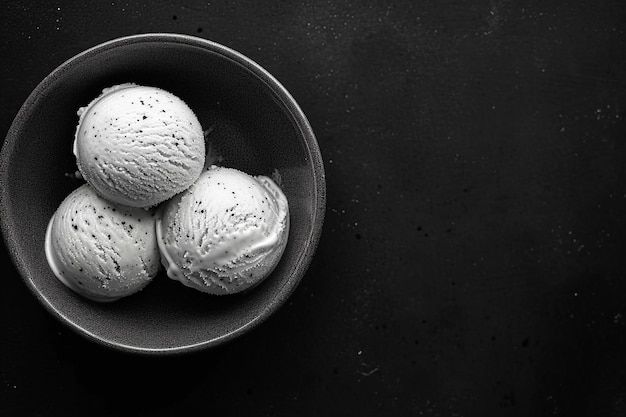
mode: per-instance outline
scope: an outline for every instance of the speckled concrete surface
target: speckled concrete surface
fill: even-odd
[[[573,2],[425,0],[381,2],[187,1],[68,3],[25,1],[3,6],[0,46],[1,129],[4,133],[29,93],[51,70],[80,51],[115,37],[146,32],[179,32],[214,40],[248,55],[276,76],[299,102],[314,128],[326,163],[328,208],[321,242],[311,268],[287,305],[251,334],[217,349],[177,358],[141,358],[104,350],[68,331],[44,311],[5,258],[0,306],[0,415],[47,415],[50,409],[65,415],[118,415],[123,403],[134,414],[167,415],[201,411],[217,415],[294,416],[346,415],[375,416],[618,416],[626,414],[626,223],[626,83],[625,6],[617,0]]]

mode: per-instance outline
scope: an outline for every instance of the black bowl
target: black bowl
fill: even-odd
[[[307,119],[293,98],[275,78],[249,58],[222,45],[202,39],[178,34],[147,34],[125,37],[104,43],[79,54],[58,67],[37,86],[20,109],[8,133],[0,154],[0,221],[7,248],[24,281],[40,302],[57,318],[87,338],[113,348],[139,353],[162,354],[195,351],[228,341],[260,324],[281,306],[300,282],[314,254],[320,236],[325,209],[325,180],[323,164],[318,145]],[[271,275],[254,289],[242,294],[211,296],[185,287],[162,273],[142,292],[112,303],[102,304],[87,300],[71,291],[57,280],[48,266],[44,252],[46,224],[62,200],[82,182],[73,175],[77,166],[71,149],[77,118],[76,111],[98,95],[103,88],[126,82],[161,87],[181,97],[196,113],[204,129],[208,130],[209,157],[222,165],[237,168],[254,175],[268,175],[278,179],[289,201],[291,228],[286,249],[279,264]]]

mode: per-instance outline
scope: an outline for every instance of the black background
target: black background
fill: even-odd
[[[276,314],[251,333],[216,349],[178,357],[142,357],[107,350],[77,335],[51,317],[28,290],[7,258],[4,246],[0,298],[0,415],[181,415],[190,412],[212,415],[299,416],[344,415],[377,416],[626,416],[626,224],[626,55],[625,38],[626,6],[622,0],[577,1],[449,0],[320,2],[306,1],[115,2],[3,2],[0,32],[0,131],[5,133],[28,94],[55,67],[85,49],[120,36],[149,32],[181,32],[220,42],[252,58],[278,78],[300,103],[318,138],[326,166],[328,207],[320,246],[306,276],[290,300]]]

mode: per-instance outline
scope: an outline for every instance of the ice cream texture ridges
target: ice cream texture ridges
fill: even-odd
[[[112,201],[134,207],[149,207],[157,205],[188,188],[199,176],[204,166],[205,156],[205,142],[201,124],[194,113],[183,100],[171,93],[159,88],[126,83],[104,89],[100,95],[86,106],[78,109],[79,122],[76,130],[73,147],[79,171],[87,182],[102,196]]]
[[[290,223],[288,202],[280,187],[269,177],[251,175],[233,168],[206,166],[213,162],[206,154],[204,133],[196,116],[183,100],[165,90],[128,83],[104,89],[101,95],[78,111],[79,121],[74,138],[73,149],[80,174],[87,183],[74,190],[60,205],[51,218],[46,232],[45,251],[50,268],[60,281],[72,290],[94,301],[112,301],[137,292],[150,283],[164,266],[169,277],[202,292],[219,295],[237,293],[253,287],[268,277],[278,264],[286,247]]]
[[[275,268],[285,248],[289,227],[289,213],[287,199],[279,187],[270,178],[263,176],[254,177],[235,169],[213,166],[204,172],[189,189],[167,202],[157,223],[157,238],[161,253],[161,258],[169,277],[197,290],[218,295],[240,292],[261,282]]]
[[[50,221],[47,229],[45,250],[49,265],[58,279],[71,289],[84,296],[95,301],[112,301],[133,294],[142,289],[155,277],[161,268],[155,228],[155,213],[146,209],[129,207],[112,203],[98,195],[88,184],[84,184],[68,195],[59,206]]]

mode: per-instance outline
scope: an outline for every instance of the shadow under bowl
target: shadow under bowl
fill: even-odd
[[[62,64],[37,86],[20,109],[8,133],[0,153],[0,225],[11,257],[26,284],[48,311],[78,333],[103,345],[125,351],[150,354],[168,354],[194,351],[227,342],[260,324],[281,306],[297,287],[311,261],[320,237],[325,210],[325,175],[320,150],[307,119],[293,98],[277,80],[252,60],[225,46],[192,36],[173,34],[146,34],[115,39],[85,51]],[[192,108],[207,132],[208,157],[225,166],[237,168],[253,175],[266,175],[278,178],[289,203],[291,226],[287,246],[279,264],[268,278],[249,292],[225,296],[211,296],[188,288],[168,278],[163,272],[141,292],[113,303],[101,304],[82,298],[65,287],[52,273],[45,258],[44,243],[47,223],[62,200],[83,182],[75,178],[76,162],[71,148],[78,119],[76,111],[101,93],[102,88],[126,82],[159,87],[178,95]]]

